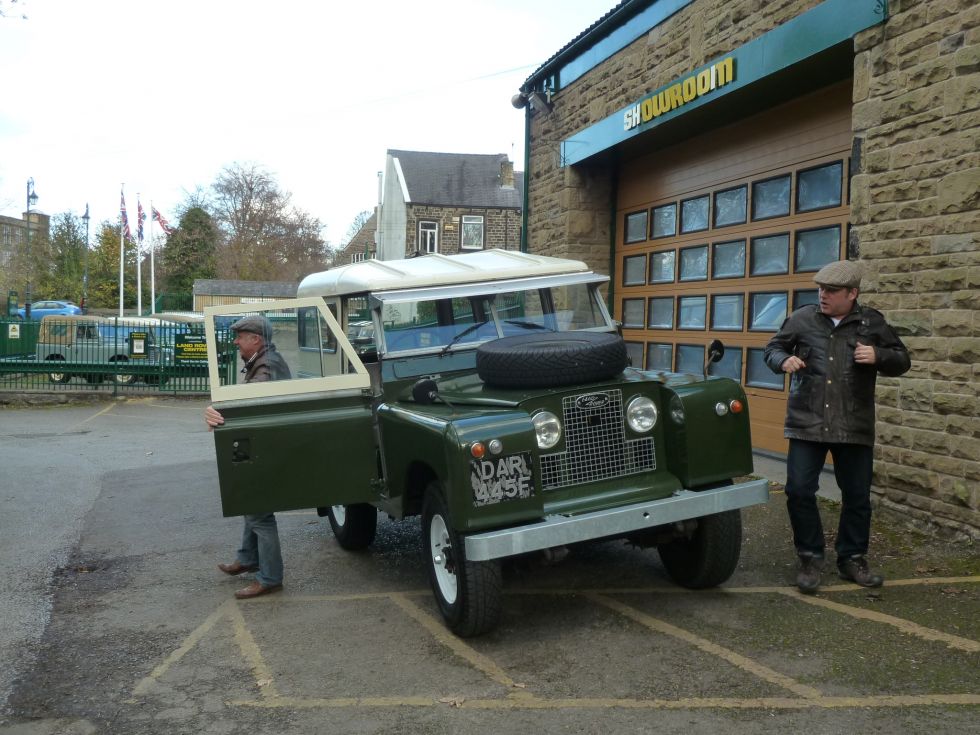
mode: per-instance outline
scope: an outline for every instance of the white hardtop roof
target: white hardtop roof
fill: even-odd
[[[312,274],[303,279],[297,290],[297,296],[330,296],[411,288],[474,283],[528,277],[590,272],[588,266],[582,261],[529,254],[517,251],[491,249],[458,255],[431,254],[409,259],[381,261],[367,260]]]

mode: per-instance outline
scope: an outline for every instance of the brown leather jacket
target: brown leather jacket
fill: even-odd
[[[262,382],[277,380],[291,379],[291,373],[288,365],[276,349],[274,344],[270,343],[259,349],[248,362],[243,369],[245,383]]]
[[[855,303],[854,308],[837,326],[813,304],[792,312],[766,346],[765,360],[771,371],[782,373],[782,363],[793,354],[802,359],[807,366],[791,375],[784,434],[786,438],[822,442],[873,445],[875,433],[875,386],[877,374],[895,377],[909,370],[910,360],[906,347],[878,311]],[[854,363],[854,348],[859,343],[874,346],[877,358],[875,366]]]

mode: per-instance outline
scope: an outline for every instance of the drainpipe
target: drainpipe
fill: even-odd
[[[528,103],[525,107],[525,150],[523,178],[524,176],[522,200],[522,215],[520,248],[520,252],[528,253],[528,238],[529,180],[530,150],[531,107]]]

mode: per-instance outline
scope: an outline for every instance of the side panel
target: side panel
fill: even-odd
[[[215,430],[214,435],[223,513],[227,516],[346,504],[375,502],[378,498],[378,466],[371,408],[368,397],[354,396],[298,399],[275,403],[261,402],[216,404],[226,422]]]

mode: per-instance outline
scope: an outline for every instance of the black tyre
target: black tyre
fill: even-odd
[[[667,543],[658,545],[658,551],[665,568],[672,580],[681,586],[692,589],[703,589],[716,586],[728,580],[736,568],[740,557],[742,530],[740,511],[736,509],[699,518],[695,529],[690,537],[677,538]]]
[[[377,520],[377,510],[371,504],[354,504],[350,505],[338,505],[330,507],[327,513],[332,530],[340,546],[345,549],[353,551],[365,549],[373,542],[376,534]]]
[[[540,333],[510,336],[484,343],[478,347],[476,365],[479,376],[485,383],[503,387],[528,388],[562,386],[606,380],[619,374],[628,366],[628,357],[624,341],[618,334],[576,331],[572,332]]]
[[[438,483],[433,483],[426,489],[422,517],[422,549],[432,588],[440,611],[448,627],[459,637],[472,637],[489,631],[497,625],[501,611],[502,576],[499,560],[472,562],[466,559],[462,536],[454,531],[443,495]]]
[[[49,382],[59,384],[68,383],[71,378],[70,374],[62,372],[53,372],[48,374]],[[50,362],[64,362],[64,357],[49,357],[45,359]]]
[[[112,380],[117,384],[122,385],[131,384],[137,381],[137,376],[132,374],[123,374],[117,372],[112,375]],[[118,358],[110,361],[110,362],[115,364],[118,369],[120,363],[124,363],[129,362],[124,358]]]

